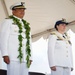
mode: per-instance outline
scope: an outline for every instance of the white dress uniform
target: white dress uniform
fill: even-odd
[[[57,71],[56,69],[56,71],[51,71],[51,75],[70,75],[71,68],[73,68],[73,62],[72,55],[72,51],[71,44],[69,40],[69,37],[65,35],[65,39],[62,35],[62,34],[57,31],[54,32],[53,31],[49,37],[48,44],[48,55],[49,65],[50,67],[55,66],[56,66]]]
[[[23,44],[22,50],[23,56],[22,63],[19,62],[21,61],[17,58],[19,54],[18,50],[19,46],[19,42],[18,37],[19,33],[18,32],[19,29],[17,25],[14,24],[12,19],[5,19],[3,23],[1,24],[2,26],[1,25],[0,39],[1,40],[0,45],[1,50],[2,54],[2,56],[9,56],[10,60],[10,64],[7,65],[7,67],[9,71],[7,75],[28,75],[28,68],[26,66],[26,49],[25,51],[26,47],[26,42],[27,40],[25,36],[25,30],[23,26],[23,28],[22,37],[23,35],[23,39],[22,46]],[[31,47],[31,38],[30,40],[30,49]],[[18,18],[21,22],[22,23],[21,19],[19,18]],[[32,57],[29,58],[32,60]]]

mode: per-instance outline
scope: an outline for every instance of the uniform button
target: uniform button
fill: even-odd
[[[67,52],[68,54],[68,51]]]
[[[21,45],[24,46],[24,44]]]
[[[68,55],[65,56],[68,57]]]
[[[17,30],[14,31],[17,32]]]
[[[24,31],[23,33],[25,33]]]

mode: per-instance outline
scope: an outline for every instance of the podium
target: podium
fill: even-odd
[[[0,75],[7,75],[7,70],[4,70],[0,69]]]
[[[33,72],[29,72],[29,75],[46,75],[42,73]]]

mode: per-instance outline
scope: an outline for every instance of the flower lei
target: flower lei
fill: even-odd
[[[26,62],[28,69],[30,66],[30,58],[31,54],[30,45],[30,35],[29,37],[30,33],[30,29],[28,21],[27,23],[24,19],[22,19],[23,25],[24,23],[24,28],[26,29],[25,33],[27,41],[26,44],[26,54],[27,52],[26,61],[28,62]],[[22,49],[22,44],[23,38],[21,34],[23,32],[22,28],[22,24],[19,22],[20,20],[16,18],[12,15],[8,17],[11,19],[13,19],[15,25],[16,24],[18,27],[19,29],[18,33],[19,32],[18,38],[19,42],[19,48],[18,49],[19,53],[18,57],[20,61],[21,64],[23,56]]]
[[[69,37],[67,33],[64,33],[66,37],[64,38],[60,36],[59,35],[57,32],[51,32],[51,35],[56,35],[57,36],[59,40],[63,40],[67,42],[71,45],[70,37]]]

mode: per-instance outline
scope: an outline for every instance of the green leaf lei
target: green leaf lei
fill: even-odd
[[[24,25],[25,31],[26,29],[25,33],[27,41],[26,44],[26,55],[27,53],[26,60],[28,62],[26,62],[28,69],[30,66],[30,58],[31,54],[30,45],[30,35],[29,37],[30,33],[30,29],[29,24],[26,20],[22,19],[22,21]],[[18,49],[19,53],[18,57],[20,61],[21,64],[23,56],[22,49],[22,44],[23,38],[21,34],[23,32],[22,28],[22,24],[19,22],[20,20],[16,18],[12,15],[8,17],[11,19],[13,19],[15,25],[16,24],[18,26],[19,30],[18,32],[19,32],[18,38],[19,42],[19,48]]]

